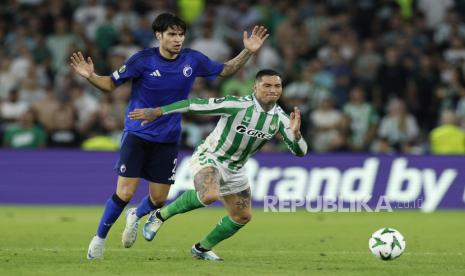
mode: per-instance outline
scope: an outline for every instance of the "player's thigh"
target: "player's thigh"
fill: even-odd
[[[246,188],[245,190],[235,193],[227,195],[222,196],[223,202],[226,209],[231,218],[236,222],[240,224],[244,224],[248,223],[251,219],[252,214],[251,203],[251,193],[250,188]]]
[[[145,159],[146,153],[146,141],[138,136],[128,133],[124,133],[121,143],[121,148],[119,154],[119,158],[114,168],[117,172],[119,176],[127,178],[138,178],[142,176],[142,170]]]
[[[191,172],[194,177],[194,186],[197,192],[201,201],[205,204],[209,204],[219,199],[220,195],[220,185],[222,177],[220,172],[221,167],[216,163],[213,157],[206,152],[202,150],[197,150],[193,155],[190,161],[190,166]]]
[[[148,142],[146,148],[145,161],[143,165],[142,172],[142,177],[152,183],[158,183],[166,185],[170,185],[174,184],[177,161],[178,149],[178,145],[175,143],[162,143]],[[163,188],[154,188],[157,189],[161,189],[163,191],[170,188],[165,187]]]
[[[194,186],[199,195],[202,200],[210,199],[206,201],[215,201],[219,198],[220,182],[220,174],[217,168],[213,166],[204,166],[194,174]]]
[[[138,186],[139,182],[140,179],[136,177],[128,177],[118,176],[116,193],[120,199],[121,198],[124,201],[129,201],[132,197],[136,191]]]

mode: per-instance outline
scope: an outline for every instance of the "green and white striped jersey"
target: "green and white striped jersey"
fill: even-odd
[[[185,100],[161,107],[163,114],[167,114],[177,112],[183,113],[188,112],[201,115],[217,115],[221,116],[214,130],[199,147],[198,150],[204,150],[215,156],[218,161],[224,164],[229,168],[234,170],[242,168],[250,156],[254,154],[268,141],[276,134],[280,133],[291,152],[296,155],[301,156],[305,155],[307,150],[307,144],[302,137],[297,142],[290,128],[290,120],[287,114],[276,104],[270,111],[265,112],[258,102],[254,95],[249,95],[242,97],[229,96],[222,98],[198,99],[193,99]]]

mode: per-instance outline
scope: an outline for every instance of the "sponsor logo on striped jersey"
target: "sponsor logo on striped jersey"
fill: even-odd
[[[235,129],[238,133],[257,138],[269,140],[272,138],[272,135],[268,133],[259,130],[251,129],[250,129],[243,125],[237,125]]]

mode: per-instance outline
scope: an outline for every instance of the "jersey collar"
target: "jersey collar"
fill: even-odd
[[[160,48],[159,47],[155,47],[155,49],[154,49],[157,56],[161,59],[168,62],[173,62],[179,59],[179,58],[181,54],[182,50],[181,51],[176,57],[175,59],[168,59],[162,56],[160,52]]]
[[[254,104],[257,111],[260,112],[264,112],[270,115],[274,115],[276,111],[277,105],[277,104],[274,105],[272,109],[271,109],[267,112],[264,110],[256,98],[255,94],[253,93],[252,95]]]

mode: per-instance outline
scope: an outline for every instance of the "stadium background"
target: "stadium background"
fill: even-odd
[[[452,144],[444,140],[464,139],[462,130],[445,127],[430,141],[430,132],[441,125],[441,114],[448,110],[445,119],[449,124],[455,121],[460,128],[465,127],[465,82],[464,74],[465,46],[464,1],[365,0],[361,1],[334,0],[330,1],[204,1],[200,0],[110,1],[11,0],[2,2],[0,10],[0,127],[4,148],[58,148],[117,149],[121,133],[130,84],[124,85],[109,95],[103,95],[70,70],[69,54],[78,50],[92,57],[98,74],[109,74],[124,63],[127,58],[138,50],[156,45],[151,29],[151,21],[163,11],[176,12],[189,23],[185,46],[200,50],[217,61],[226,61],[242,49],[242,30],[250,30],[254,24],[265,24],[271,35],[263,49],[234,77],[210,82],[198,78],[190,97],[216,97],[228,94],[244,95],[250,93],[254,75],[258,68],[273,68],[283,73],[285,86],[281,106],[287,110],[296,104],[303,112],[303,132],[313,152],[355,152],[420,154],[434,152],[465,153],[464,142]],[[183,148],[192,149],[212,130],[217,119],[185,115],[183,125]],[[276,140],[263,149],[269,152],[284,151],[283,144]]]
[[[461,156],[465,151],[465,30],[463,1],[388,1],[348,1],[344,0],[322,1],[200,1],[96,1],[29,0],[4,2],[0,7],[0,134],[2,138],[2,175],[3,203],[29,203],[9,196],[26,189],[33,196],[37,182],[49,182],[50,174],[55,176],[57,186],[66,181],[68,186],[95,185],[95,181],[106,179],[100,186],[111,192],[115,176],[112,171],[113,161],[99,168],[92,178],[83,176],[93,168],[83,170],[80,177],[73,177],[79,164],[67,161],[66,154],[78,154],[81,149],[91,151],[118,151],[130,86],[130,82],[105,95],[98,91],[72,71],[69,65],[69,54],[78,50],[93,58],[97,73],[109,74],[122,65],[127,58],[139,50],[156,45],[150,22],[161,12],[176,12],[189,24],[185,46],[200,50],[214,60],[227,61],[242,49],[242,30],[250,30],[254,24],[265,24],[271,35],[263,48],[234,77],[211,82],[198,78],[189,97],[219,97],[229,94],[244,95],[250,93],[255,73],[259,68],[272,68],[282,72],[285,86],[280,105],[288,111],[297,104],[303,112],[302,132],[310,147],[310,157],[298,161],[288,153],[279,137],[266,145],[259,156],[258,171],[278,165],[283,171],[269,181],[268,193],[291,199],[305,198],[312,191],[322,196],[341,195],[343,190],[352,191],[352,197],[370,194],[370,189],[363,191],[367,181],[378,190],[386,191],[395,186],[399,193],[391,200],[402,201],[425,200],[428,190],[439,197],[437,206],[463,208],[464,198],[461,163],[436,155],[446,153]],[[184,114],[183,122],[182,156],[186,156],[215,126],[217,118]],[[364,168],[373,174],[372,182],[357,176],[344,182],[343,174],[350,169]],[[336,168],[336,181],[332,173],[316,176],[311,173],[312,168]],[[53,151],[62,168],[59,172],[55,170],[54,157],[48,164],[44,149]],[[377,167],[363,167],[372,154],[378,154]],[[267,153],[280,156],[275,164],[263,165]],[[429,183],[422,173],[412,176],[411,171],[434,170]],[[177,186],[188,188],[192,179],[179,177]],[[32,160],[28,174],[18,168]],[[300,181],[304,184],[286,187],[286,181]],[[258,174],[251,176],[251,182],[263,182]],[[403,154],[398,167],[394,166],[397,154]],[[30,154],[14,154],[20,150],[32,150]],[[85,157],[89,159],[101,157],[90,152]],[[37,181],[19,180],[23,174]],[[385,155],[393,156],[389,161],[382,161]],[[393,171],[383,178],[378,173]],[[455,176],[444,174],[449,168]],[[325,156],[331,156],[332,163],[326,161]]]
[[[165,274],[249,274],[406,275],[463,275],[463,212],[454,209],[465,209],[465,133],[465,0],[330,0],[326,1],[150,0],[117,1],[103,0],[0,0],[0,223],[0,275],[149,274],[161,271]],[[129,56],[142,48],[156,45],[150,26],[154,17],[165,11],[178,13],[189,25],[185,46],[200,50],[213,59],[224,61],[238,53],[242,46],[241,33],[257,23],[266,25],[271,35],[266,44],[234,77],[210,82],[198,79],[189,97],[215,97],[230,94],[250,94],[254,75],[258,68],[272,68],[282,72],[285,86],[280,105],[286,110],[297,104],[303,112],[303,133],[310,146],[310,153],[304,158],[292,157],[277,138],[248,164],[256,207],[262,208],[264,195],[274,195],[283,200],[300,200],[317,196],[352,200],[372,194],[375,199],[368,204],[373,208],[379,195],[389,195],[395,209],[393,213],[308,213],[303,210],[293,213],[267,213],[255,208],[253,221],[236,237],[221,244],[217,250],[228,261],[223,264],[200,264],[189,259],[186,249],[212,226],[224,212],[221,208],[209,208],[184,215],[167,225],[156,244],[138,241],[129,252],[121,248],[120,235],[125,219],[118,220],[109,236],[104,263],[88,263],[84,258],[88,242],[95,230],[104,202],[114,190],[116,177],[112,169],[116,160],[130,84],[123,85],[109,95],[104,95],[69,70],[68,59],[71,52],[78,50],[92,57],[98,74],[108,74],[120,67]],[[216,119],[185,114],[183,118],[183,137],[178,176],[170,199],[192,185],[186,162],[193,149],[214,127]],[[407,238],[407,252],[397,261],[383,264],[371,257],[366,244],[371,233],[384,226],[396,227]],[[131,204],[136,204],[147,191],[143,184]]]

